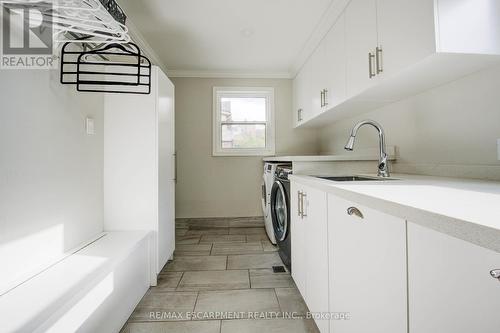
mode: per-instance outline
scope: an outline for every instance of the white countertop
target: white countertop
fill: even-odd
[[[344,182],[336,182],[309,176],[295,175],[291,176],[291,180],[327,191],[358,203],[436,230],[500,253],[500,182],[399,174],[395,174],[391,176],[400,180]]]
[[[268,157],[263,159],[264,162],[316,162],[339,161],[378,161],[380,157],[372,155],[349,155],[314,155],[292,156],[280,156]],[[395,156],[390,156],[388,160],[395,160]]]

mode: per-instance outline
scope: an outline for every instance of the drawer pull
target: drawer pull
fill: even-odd
[[[491,271],[490,270],[490,274],[493,278],[498,279],[500,280],[500,269],[496,269]]]
[[[370,52],[368,55],[368,59],[369,67],[368,65],[369,71],[369,78],[371,79],[376,76],[376,74],[373,69],[373,61],[375,58],[375,54],[374,54]]]
[[[349,207],[347,210],[347,214],[351,216],[356,216],[362,219],[364,219],[364,216],[358,208],[354,207]]]

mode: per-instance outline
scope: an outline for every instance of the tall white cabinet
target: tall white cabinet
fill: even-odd
[[[173,253],[175,244],[175,130],[174,85],[158,67],[154,66],[152,70],[152,90],[150,95],[106,94],[105,99],[104,132],[104,224],[105,230],[153,230],[154,238],[151,243],[152,272],[158,274]]]

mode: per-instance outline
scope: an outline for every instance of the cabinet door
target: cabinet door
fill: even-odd
[[[158,274],[172,255],[175,248],[175,180],[176,157],[175,148],[175,120],[174,85],[161,70],[158,69],[158,84],[157,91],[158,97],[156,106],[158,114],[158,184],[158,253]]]
[[[409,304],[410,332],[421,333],[459,333],[482,332],[500,332],[500,282],[490,276],[490,270],[500,269],[500,254],[412,223],[408,223],[408,260]]]
[[[325,88],[326,90],[326,73],[325,69],[326,63],[326,47],[325,40],[323,40],[314,52],[309,60],[311,66],[312,76],[310,93],[311,93],[312,110],[311,117],[314,117],[318,115],[324,110],[322,93]]]
[[[379,68],[383,70],[380,76],[390,75],[397,73],[406,68],[421,61],[436,51],[434,19],[434,0],[377,0],[377,20],[378,42],[381,51],[378,52]]]
[[[326,87],[327,91],[326,102],[329,104],[325,107],[328,109],[340,104],[346,99],[346,61],[345,38],[345,16],[342,15],[328,34],[325,39],[326,57],[324,71],[326,79]]]
[[[330,312],[349,313],[349,320],[330,320],[330,331],[337,333],[357,333],[361,332],[380,333],[403,333],[407,331],[407,310],[406,258],[406,225],[405,221],[348,201],[333,195],[328,195],[329,252],[330,286]],[[355,207],[364,217],[359,217],[354,213],[348,214],[351,207]]]
[[[296,125],[299,125],[311,117],[312,113],[312,96],[311,98],[312,90],[311,84],[312,80],[312,66],[310,61],[306,62],[297,75],[294,81],[294,96],[296,103],[295,109]]]
[[[291,206],[290,210],[291,218],[291,260],[292,264],[291,271],[292,277],[299,290],[304,298],[306,294],[306,254],[305,247],[306,249],[305,236],[305,220],[299,216],[299,208],[300,194],[303,190],[300,185],[294,182],[291,182]]]
[[[369,52],[374,55],[377,44],[376,4],[376,0],[352,0],[346,9],[345,15],[346,23],[346,37],[347,85],[347,96],[351,97],[360,93],[374,84],[377,77],[370,78],[369,61]],[[375,72],[375,62],[372,58],[372,72]]]
[[[329,311],[328,288],[329,281],[328,276],[328,261],[327,202],[327,194],[323,191],[309,187],[304,187],[305,196],[304,201],[306,220],[305,230],[306,238],[306,293],[305,300],[311,312],[318,313],[326,313]],[[316,323],[320,331],[324,333],[329,331],[329,320],[317,319]]]

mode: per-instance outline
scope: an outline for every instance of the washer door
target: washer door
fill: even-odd
[[[271,199],[271,209],[273,226],[276,239],[278,242],[282,242],[286,238],[288,229],[288,206],[286,193],[284,187],[280,181],[275,181],[272,188]]]

